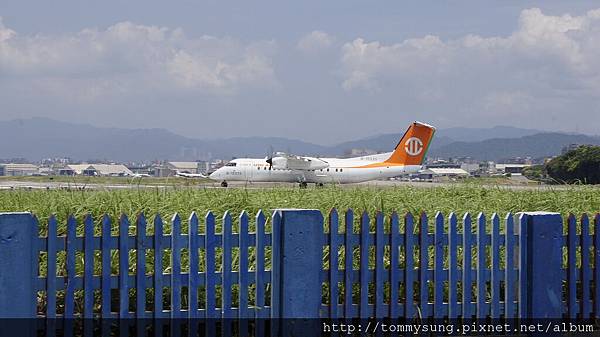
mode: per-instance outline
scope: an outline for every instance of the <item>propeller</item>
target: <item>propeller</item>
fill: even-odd
[[[273,148],[272,144],[269,148],[269,152],[267,156],[266,157],[266,161],[269,165],[269,170],[272,170],[273,162],[273,158],[274,150],[273,152]]]

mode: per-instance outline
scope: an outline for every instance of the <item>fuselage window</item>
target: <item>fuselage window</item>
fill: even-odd
[[[340,169],[340,172],[344,171],[342,170],[344,169]]]
[[[338,169],[336,167],[335,172],[338,172]]]

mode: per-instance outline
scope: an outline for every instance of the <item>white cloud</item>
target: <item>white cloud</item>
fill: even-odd
[[[0,19],[0,42],[7,40],[11,38],[15,35],[15,31],[11,30],[4,26],[3,21],[1,16]]]
[[[452,94],[486,95],[495,92],[506,92],[525,91],[527,96],[555,95],[575,90],[600,97],[600,9],[590,11],[580,16],[552,16],[543,14],[540,9],[535,8],[521,11],[518,29],[507,37],[484,37],[476,35],[469,35],[455,40],[443,41],[438,37],[429,35],[421,38],[410,39],[394,44],[385,44],[375,41],[371,42],[358,38],[343,45],[341,60],[343,75],[342,87],[347,90],[363,89],[378,90],[401,87],[413,93],[415,97],[432,97],[427,92],[436,92],[435,97],[447,97]]]
[[[53,93],[62,92],[92,98],[111,93],[132,93],[150,90],[190,90],[208,94],[232,93],[242,88],[274,86],[277,82],[271,62],[274,46],[274,42],[243,43],[235,39],[206,36],[195,38],[186,36],[182,30],[162,27],[138,25],[128,22],[121,22],[104,30],[86,29],[77,33],[54,36],[41,35],[25,36],[7,28],[0,22],[0,73],[3,77],[17,81],[28,80],[42,90]]]
[[[332,46],[334,39],[333,37],[326,33],[321,31],[315,30],[301,38],[297,44],[297,48],[303,52],[310,54],[314,54],[319,52]]]

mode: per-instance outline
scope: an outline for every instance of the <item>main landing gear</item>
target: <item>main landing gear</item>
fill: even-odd
[[[228,183],[226,181],[222,181],[220,185],[220,186],[224,188],[228,187]]]
[[[322,183],[316,183],[315,186],[319,188],[319,187],[323,187],[325,185]]]
[[[307,188],[307,183],[303,181],[304,182],[300,182],[299,185],[300,188],[303,189]]]

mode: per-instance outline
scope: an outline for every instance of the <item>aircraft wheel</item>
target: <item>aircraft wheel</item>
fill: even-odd
[[[228,183],[226,181],[222,181],[224,182],[221,182],[221,187],[225,187],[224,188],[228,187]]]
[[[322,187],[325,185],[322,183],[316,183],[316,185],[315,183],[316,187]]]
[[[307,183],[305,182],[300,182],[299,187],[302,188],[307,188]]]

